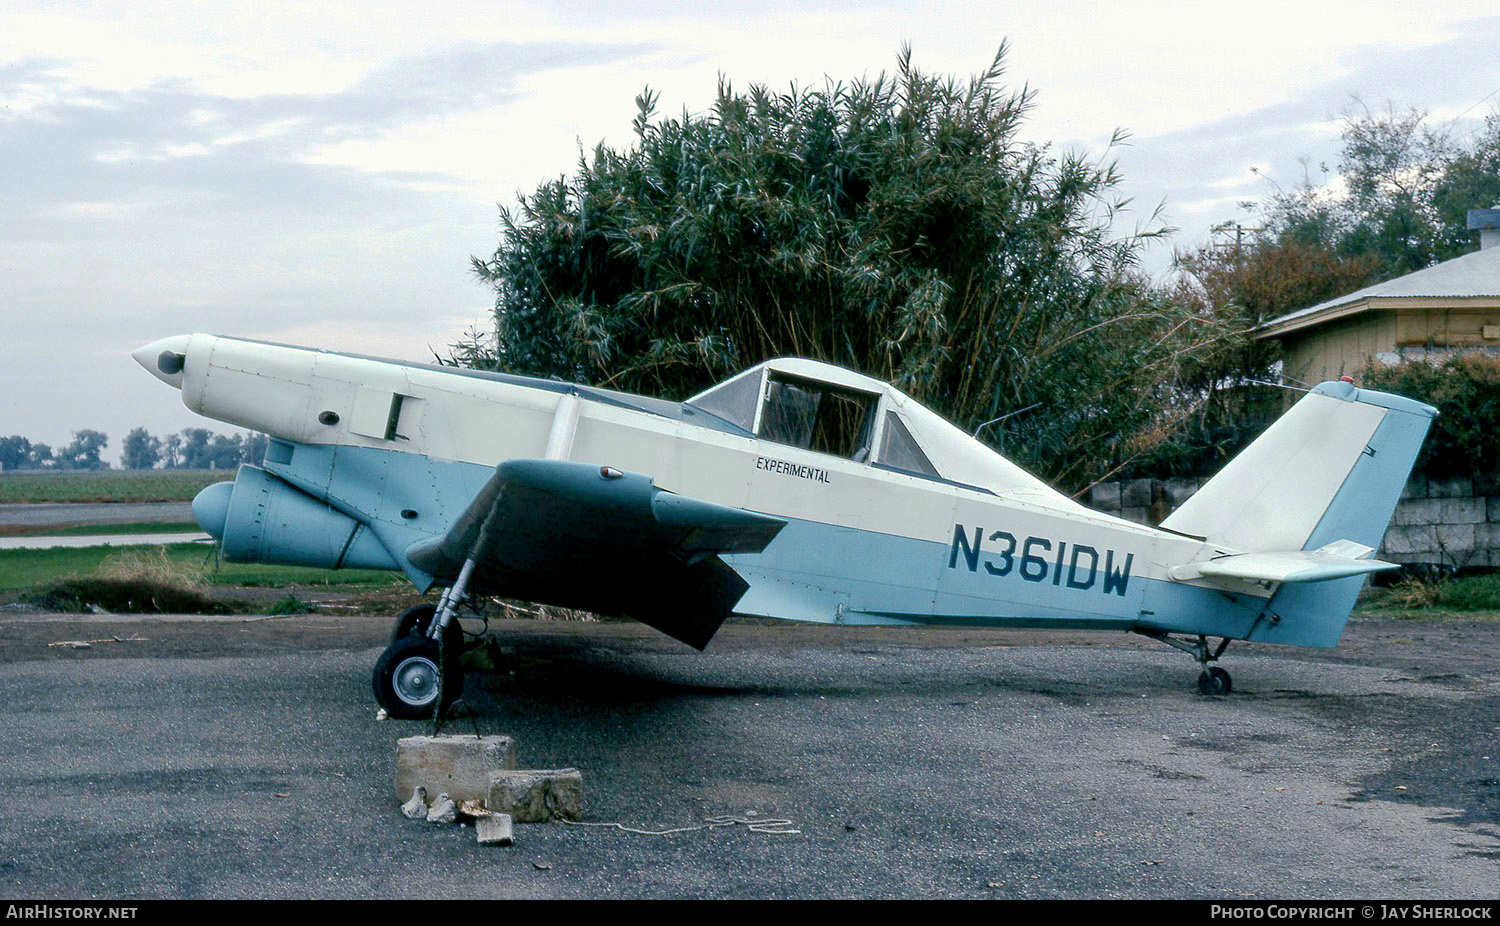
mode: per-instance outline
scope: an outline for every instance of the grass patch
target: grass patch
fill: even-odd
[[[202,569],[171,557],[165,547],[128,549],[103,561],[94,575],[69,577],[39,585],[35,590],[21,596],[21,600],[51,611],[77,612],[101,610],[119,613],[188,613],[211,614],[243,613],[249,609],[247,602],[210,595],[203,582]]]
[[[17,525],[0,526],[0,536],[12,537],[59,536],[108,536],[138,534],[177,533],[202,533],[201,527],[193,522],[133,522],[131,523],[57,526]]]
[[[315,613],[319,610],[316,605],[304,601],[294,594],[289,593],[268,607],[266,613],[270,615],[289,615]]]
[[[0,474],[0,503],[97,502],[164,502],[189,501],[203,488],[214,483],[233,480],[234,470],[110,470],[83,472]]]
[[[1372,592],[1357,610],[1361,615],[1382,617],[1439,619],[1446,617],[1500,619],[1500,575],[1491,574],[1458,578],[1410,578],[1401,580],[1388,589]]]
[[[76,613],[98,609],[115,613],[218,614],[246,613],[249,609],[248,602],[215,597],[198,588],[143,578],[94,577],[70,577],[21,596],[22,601],[48,611]]]

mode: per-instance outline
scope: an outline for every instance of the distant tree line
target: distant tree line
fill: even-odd
[[[163,469],[232,469],[243,463],[257,463],[264,455],[268,438],[261,433],[219,434],[203,428],[190,428],[160,438],[139,426],[127,434],[122,445],[121,467],[130,470]],[[110,440],[105,433],[90,428],[74,432],[74,441],[57,450],[44,443],[35,443],[19,435],[0,437],[0,470],[33,469],[67,471],[108,470],[109,464],[101,457]]]
[[[56,449],[45,443],[33,443],[26,438],[16,435],[0,437],[0,469],[102,470],[109,467],[101,458],[101,453],[108,443],[108,438],[104,433],[89,429],[74,432],[74,440],[66,446]]]
[[[126,469],[232,469],[243,463],[256,463],[263,458],[268,440],[266,434],[250,432],[228,436],[200,428],[191,428],[159,438],[150,434],[143,428],[135,428],[126,435],[122,448],[122,467]]]

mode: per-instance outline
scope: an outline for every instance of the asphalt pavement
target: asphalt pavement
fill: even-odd
[[[549,824],[518,825],[515,847],[478,847],[472,829],[405,820],[398,814],[392,767],[397,738],[430,731],[427,723],[377,720],[368,675],[389,630],[387,619],[351,617],[118,619],[3,614],[0,636],[0,894],[28,898],[277,897],[887,897],[1026,898],[1084,897],[1496,899],[1500,894],[1500,681],[1498,624],[1355,621],[1336,652],[1231,646],[1223,663],[1234,675],[1234,695],[1207,699],[1195,690],[1196,666],[1180,653],[1129,635],[1046,634],[950,629],[833,628],[734,622],[701,655],[640,625],[507,621],[492,630],[504,653],[496,671],[470,674],[466,695],[482,732],[514,735],[522,767],[580,767],[587,820],[648,828],[688,826],[722,814],[787,818],[800,833],[770,836],[740,826],[659,836]],[[86,649],[47,644],[93,640]]]

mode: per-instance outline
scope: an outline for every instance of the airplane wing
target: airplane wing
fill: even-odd
[[[1257,552],[1228,555],[1202,562],[1173,567],[1168,573],[1173,580],[1186,581],[1200,576],[1270,582],[1316,582],[1400,568],[1400,565],[1367,558],[1374,549],[1351,541],[1339,541],[1314,550],[1275,552]]]
[[[498,464],[493,476],[444,535],[412,543],[405,554],[416,567],[440,579],[452,579],[470,555],[477,561],[472,586],[487,593],[634,618],[702,650],[749,586],[718,554],[761,552],[786,524],[780,519],[672,493],[656,487],[649,476],[589,464],[539,459],[514,459]]]

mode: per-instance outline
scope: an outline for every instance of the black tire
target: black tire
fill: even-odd
[[[1222,668],[1214,667],[1200,674],[1198,681],[1198,687],[1200,694],[1207,696],[1223,696],[1232,693],[1232,683],[1229,673]]]
[[[424,637],[437,611],[436,605],[429,603],[422,603],[409,608],[398,617],[392,633],[391,642],[394,643],[403,638],[415,635]],[[456,615],[445,630],[447,647],[460,655],[465,647],[463,631]]]
[[[390,717],[400,719],[423,719],[432,717],[438,696],[439,648],[437,642],[423,636],[405,636],[391,644],[376,661],[372,676],[372,686],[376,700]],[[445,703],[452,703],[461,695],[464,681],[457,648],[445,646],[442,675],[442,696]]]
[[[417,633],[424,633],[436,613],[436,605],[431,603],[422,603],[409,608],[400,615],[394,626],[391,638],[391,644],[402,638]]]

